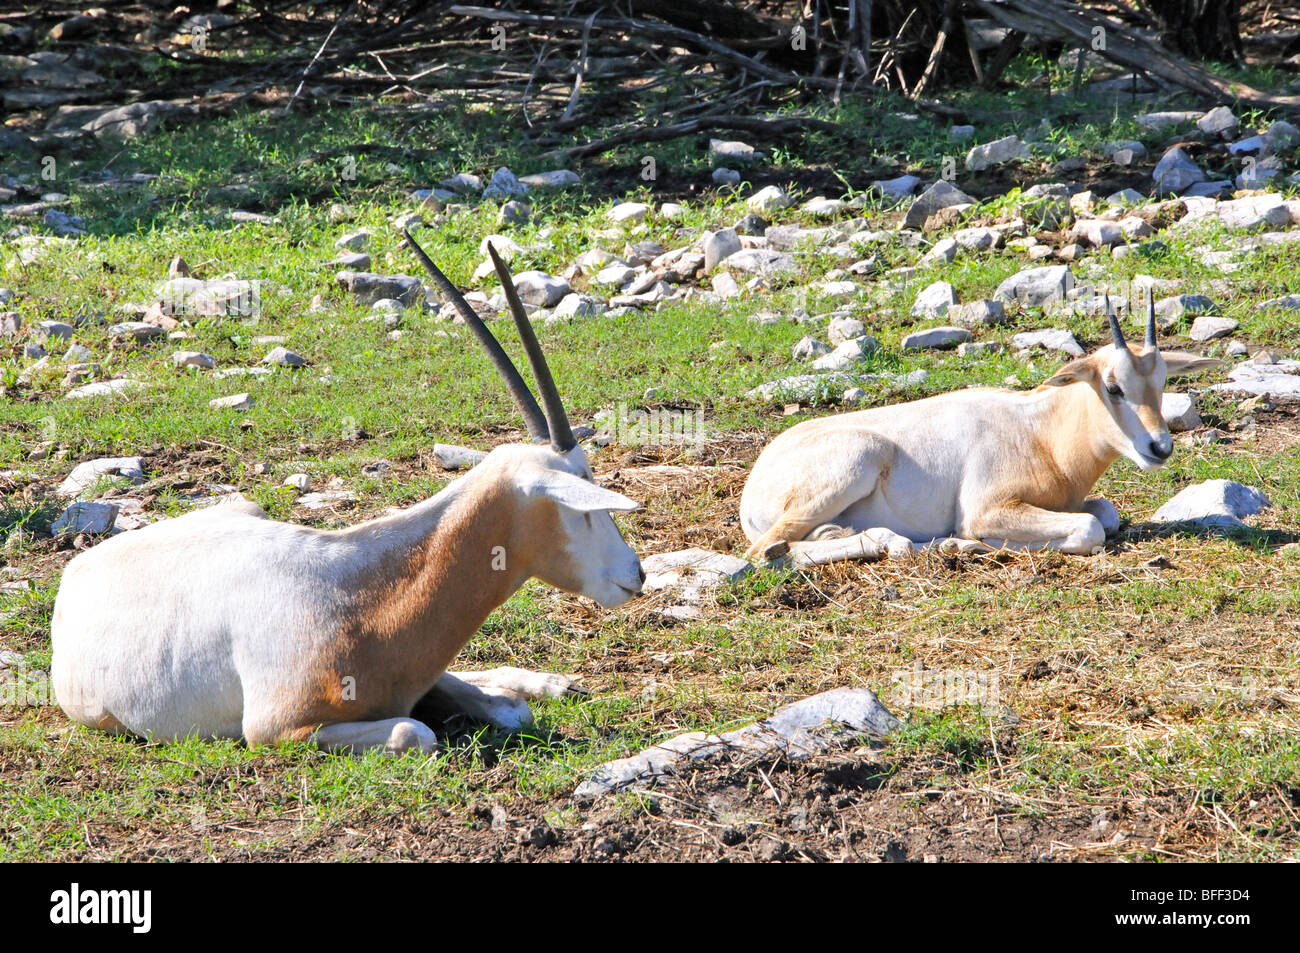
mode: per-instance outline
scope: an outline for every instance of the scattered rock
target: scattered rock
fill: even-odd
[[[103,535],[111,530],[118,514],[119,507],[113,503],[95,502],[78,502],[67,507],[51,526],[51,534],[58,535],[64,533],[74,534]]]
[[[77,399],[123,394],[142,389],[146,386],[141,382],[129,379],[115,379],[111,380],[96,382],[82,386],[69,391],[64,395],[68,398]]]
[[[922,182],[918,177],[906,174],[896,178],[885,180],[877,180],[872,183],[872,189],[891,201],[898,202],[910,196]]]
[[[425,290],[420,280],[414,276],[402,275],[384,275],[367,272],[358,272],[345,270],[336,274],[335,281],[356,298],[359,303],[370,304],[385,298],[398,299],[405,307],[414,307],[424,300]]]
[[[796,343],[792,350],[792,358],[797,361],[807,361],[832,352],[830,345],[809,336],[805,336]]]
[[[1048,350],[1062,351],[1073,357],[1082,357],[1086,353],[1070,331],[1062,329],[1045,329],[1035,331],[1019,333],[1013,336],[1012,343],[1015,348],[1025,348],[1042,347]]]
[[[1023,306],[1041,306],[1064,299],[1066,295],[1075,285],[1074,277],[1067,265],[1051,265],[1027,269],[1010,276],[999,285],[995,292],[995,297],[1006,302],[1017,301]]]
[[[1271,503],[1265,494],[1255,488],[1224,479],[1215,479],[1185,488],[1159,508],[1151,518],[1156,523],[1193,522],[1204,527],[1235,528],[1244,526],[1241,519],[1270,507]]]
[[[830,353],[816,359],[811,366],[814,371],[840,371],[845,370],[862,361],[873,352],[879,350],[879,343],[875,338],[864,335],[859,337],[842,342]]]
[[[254,397],[246,392],[209,400],[208,405],[213,408],[220,409],[228,409],[242,412],[251,409],[255,402]]]
[[[708,231],[704,232],[701,238],[701,245],[705,257],[704,266],[706,271],[711,271],[719,264],[730,256],[742,250],[742,244],[735,230],[731,228],[724,228],[716,232]]]
[[[262,359],[261,364],[268,365],[277,365],[295,368],[305,366],[309,363],[307,359],[281,346],[277,346]]]
[[[1203,421],[1196,408],[1193,397],[1189,394],[1177,393],[1164,393],[1162,399],[1161,413],[1170,431],[1178,432],[1192,430],[1202,425]]]
[[[554,170],[545,172],[531,174],[519,177],[519,182],[530,189],[541,188],[565,188],[580,184],[581,180],[578,174],[569,170]]]
[[[741,174],[737,171],[729,168],[721,167],[713,170],[711,174],[711,178],[714,184],[722,186],[739,184],[741,180]]]
[[[635,224],[644,221],[650,207],[644,203],[636,202],[624,202],[615,205],[607,213],[606,217],[608,221],[618,224]]]
[[[103,477],[126,477],[136,484],[143,482],[144,478],[142,457],[102,458],[84,462],[76,466],[66,478],[57,486],[56,493],[65,496],[75,496],[92,487]]]
[[[935,281],[918,294],[911,309],[912,317],[939,317],[946,314],[949,307],[956,303],[956,296],[951,284],[945,281]]]
[[[1228,107],[1222,105],[1212,109],[1199,118],[1196,122],[1197,127],[1203,132],[1219,135],[1226,137],[1235,131],[1239,125],[1239,120]]]
[[[500,167],[493,174],[488,184],[481,193],[484,199],[500,199],[523,198],[528,194],[528,189],[507,167]]]
[[[479,463],[487,456],[486,452],[458,446],[439,443],[435,443],[432,453],[435,463],[440,467],[447,470],[457,470],[463,468],[471,468]]]
[[[966,168],[971,171],[982,171],[994,165],[1017,159],[1029,158],[1030,154],[1028,147],[1014,134],[973,148],[968,152],[965,162]]]
[[[1183,193],[1194,184],[1206,181],[1207,175],[1187,155],[1181,147],[1174,146],[1167,151],[1153,170],[1152,176],[1158,194],[1163,195]]]
[[[970,341],[972,337],[971,332],[964,328],[948,326],[942,326],[914,332],[905,336],[901,341],[902,350],[938,349],[942,350],[954,348],[959,344]]]
[[[997,300],[984,300],[962,304],[955,304],[948,309],[947,318],[959,327],[972,328],[1002,324],[1008,320],[1003,303]]]
[[[514,275],[513,282],[521,301],[525,304],[541,307],[552,307],[560,302],[571,290],[568,281],[562,278],[550,275],[542,271],[530,270]]]
[[[214,369],[216,359],[209,355],[200,352],[180,351],[172,354],[173,364],[178,367],[187,366],[197,367],[203,369]]]
[[[904,228],[918,228],[924,225],[929,217],[941,209],[961,205],[970,205],[976,202],[973,198],[945,180],[939,180],[914,200],[904,219]]]
[[[1239,322],[1233,319],[1203,315],[1195,319],[1189,332],[1189,336],[1192,340],[1200,342],[1227,336],[1237,329]]]
[[[760,213],[768,213],[789,207],[794,204],[794,199],[777,186],[771,184],[761,189],[746,199],[746,206],[752,211]]]

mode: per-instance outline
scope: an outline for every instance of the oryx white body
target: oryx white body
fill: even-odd
[[[638,595],[645,577],[638,559],[621,537],[609,512],[637,508],[630,499],[595,485],[586,456],[575,440],[558,393],[504,263],[491,251],[545,407],[544,412],[492,334],[407,232],[407,241],[485,347],[521,411],[534,444],[496,447],[476,468],[432,498],[397,514],[334,532],[273,521],[256,505],[240,500],[119,535],[78,556],[66,567],[54,608],[52,682],[59,703],[73,720],[92,727],[162,740],[191,736],[243,738],[252,743],[313,739],[325,749],[432,750],[436,738],[426,724],[409,717],[417,704],[463,711],[513,729],[532,719],[525,698],[561,694],[572,687],[569,678],[509,668],[453,675],[445,669],[484,620],[531,576],[614,607]]]
[[[65,570],[52,621],[54,691],[69,717],[83,724],[160,739],[191,736],[241,738],[256,742],[314,737],[323,747],[429,748],[433,732],[406,716],[435,685],[473,713],[513,728],[529,717],[520,695],[560,694],[569,680],[511,669],[443,678],[446,667],[487,616],[530,576],[588,595],[606,607],[621,604],[640,592],[640,562],[619,534],[607,510],[635,508],[631,500],[595,486],[580,447],[561,455],[548,448],[510,445],[495,449],[479,466],[432,498],[392,516],[333,532],[270,520],[251,502],[224,504],[117,536],[76,557]]]
[[[760,455],[746,484],[740,506],[741,527],[752,542],[750,554],[777,555],[790,543],[806,561],[828,561],[818,551],[842,558],[906,553],[916,544],[951,544],[961,548],[1053,548],[1072,553],[1091,553],[1103,544],[1106,532],[1118,529],[1118,515],[1108,502],[1086,498],[1103,471],[1122,454],[1146,471],[1160,467],[1172,451],[1172,440],[1159,411],[1166,375],[1191,371],[1213,363],[1191,354],[1162,353],[1152,344],[1139,353],[1131,350],[1118,342],[1070,364],[1041,387],[1029,392],[974,388],[907,403],[807,421],[779,435]],[[848,546],[843,538],[863,534]]]

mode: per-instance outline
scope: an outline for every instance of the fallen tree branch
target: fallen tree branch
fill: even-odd
[[[834,133],[844,133],[838,124],[802,117],[790,117],[778,119],[768,119],[731,115],[709,115],[669,125],[645,127],[565,149],[552,151],[551,155],[566,160],[601,153],[618,146],[634,143],[665,141],[712,129],[730,129],[741,130],[757,136],[777,136],[814,129]]]
[[[1038,38],[1056,38],[1089,49],[1093,46],[1096,28],[1101,28],[1105,46],[1096,51],[1107,59],[1131,69],[1145,71],[1216,102],[1227,103],[1239,102],[1266,108],[1300,109],[1300,96],[1276,96],[1242,83],[1225,80],[1169,51],[1113,18],[1064,0],[970,0],[974,5],[1004,26]]]

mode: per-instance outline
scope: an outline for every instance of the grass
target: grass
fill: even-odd
[[[1293,415],[1261,415],[1258,436],[1215,445],[1181,444],[1169,466],[1152,475],[1116,463],[1097,487],[1135,525],[1186,484],[1223,476],[1262,488],[1274,502],[1253,531],[1223,538],[1144,530],[1101,556],[931,557],[916,564],[828,567],[806,574],[763,571],[720,593],[697,622],[663,626],[654,596],[623,612],[600,612],[532,583],[490,618],[457,664],[472,668],[503,664],[580,673],[591,694],[538,704],[535,729],[514,736],[453,722],[436,757],[331,757],[299,744],[252,750],[229,741],[146,744],[74,729],[53,706],[0,708],[0,859],[191,857],[403,856],[384,829],[476,831],[489,804],[578,830],[586,817],[566,796],[595,766],[684,731],[733,729],[793,698],[845,684],[873,687],[908,723],[885,750],[881,790],[991,790],[1022,819],[1068,812],[1190,809],[1162,841],[1151,832],[1100,852],[1127,858],[1298,859],[1300,839],[1285,810],[1300,773],[1298,738],[1300,563],[1277,552],[1300,531],[1300,452]],[[31,589],[0,591],[0,649],[24,655],[15,677],[26,685],[49,665],[48,625],[66,550],[41,537],[60,509],[43,491],[83,458],[145,453],[154,515],[179,515],[212,483],[233,484],[277,517],[335,525],[432,495],[450,478],[426,462],[433,441],[486,447],[517,434],[517,414],[465,328],[408,312],[395,339],[332,284],[333,241],[348,229],[370,228],[375,271],[415,273],[391,223],[415,206],[408,193],[457,171],[540,171],[551,166],[489,114],[448,101],[413,126],[397,109],[337,108],[278,120],[253,110],[157,134],[120,150],[67,162],[57,184],[91,232],[21,265],[15,242],[0,244],[0,285],[14,289],[25,325],[100,313],[111,324],[117,304],[145,300],[177,254],[202,274],[261,281],[264,310],[255,320],[197,321],[183,342],[112,348],[107,328],[88,322],[76,334],[109,376],[128,376],[147,385],[128,399],[61,400],[60,342],[48,373],[16,387],[31,362],[7,342],[0,352],[1,581],[32,579]],[[744,395],[761,382],[805,371],[789,355],[794,342],[825,327],[750,321],[753,312],[848,308],[884,346],[867,370],[929,373],[919,386],[867,385],[866,407],[973,385],[1036,384],[1060,366],[1056,357],[902,352],[901,336],[929,323],[909,315],[914,294],[930,280],[950,280],[962,301],[984,297],[1026,263],[1011,251],[961,257],[890,292],[871,280],[845,300],[803,289],[842,262],[805,248],[794,285],[722,305],[697,301],[537,328],[575,423],[622,402],[704,408],[709,436],[705,461],[748,463],[763,440],[797,421],[833,411],[834,400],[785,415]],[[636,176],[643,151],[626,149],[590,161],[580,190],[535,197],[533,224],[510,233],[529,248],[514,265],[559,272],[588,247],[651,239],[671,248],[744,215],[743,192],[704,192],[677,223],[652,216],[643,229],[596,239],[615,200],[661,197]],[[1255,312],[1256,301],[1300,289],[1300,249],[1280,247],[1245,255],[1227,290],[1196,255],[1235,237],[1171,231],[1162,258],[1091,259],[1075,273],[1095,286],[1149,274],[1212,295],[1248,342],[1295,351],[1293,322],[1285,314]],[[817,194],[837,175],[861,189],[873,176],[934,171],[953,150],[940,125],[899,108],[830,112],[872,147],[853,151],[819,132],[772,149],[768,173]],[[717,483],[645,492],[646,508],[621,520],[642,553],[693,543],[743,549],[734,520],[743,469]],[[1128,107],[1056,97],[1051,136],[1033,148],[1045,159],[1138,135]],[[493,202],[455,213],[423,234],[431,255],[460,286],[469,285],[482,238],[498,230]],[[228,379],[171,365],[173,349],[205,351],[224,369],[256,364],[270,348],[259,335],[282,336],[311,366]],[[1103,319],[1012,309],[1010,324],[979,334],[1007,344],[1018,330],[1067,326],[1088,347],[1107,339]],[[319,487],[336,479],[363,499],[355,513],[305,513],[280,484],[302,471]],[[1019,88],[996,100],[968,100],[1007,117],[980,126],[979,142],[1033,126],[1015,113],[1042,104],[1041,91]],[[933,694],[940,677],[905,695],[909,671],[980,676],[987,690],[973,702]],[[698,142],[681,140],[652,150],[660,168],[706,180],[710,160]],[[344,146],[399,143],[426,152],[394,160],[362,151],[353,178],[341,177]],[[95,189],[91,174],[103,167],[158,175],[149,185]],[[1232,398],[1203,395],[1205,420],[1226,430],[1242,416]],[[635,465],[636,448],[615,445],[592,454],[602,476]],[[892,268],[913,264],[921,252],[896,241],[870,248]],[[211,409],[208,400],[248,389],[257,402],[247,414]],[[865,227],[890,227],[895,213],[868,203]],[[234,206],[275,216],[269,225],[233,222]],[[361,468],[382,458],[395,464],[392,478],[367,477]],[[620,805],[623,819],[644,816],[643,800]],[[797,207],[773,216],[774,223],[806,222]],[[508,351],[521,353],[514,334],[495,323]],[[0,173],[32,175],[9,160]],[[648,458],[690,462],[660,449]],[[1174,569],[1147,567],[1159,555]]]

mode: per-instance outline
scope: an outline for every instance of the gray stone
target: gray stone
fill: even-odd
[[[957,241],[952,237],[939,240],[934,245],[920,260],[919,264],[923,266],[934,264],[951,264],[955,259],[959,247]]]
[[[1228,373],[1229,381],[1213,385],[1210,390],[1259,395],[1268,394],[1274,397],[1300,399],[1300,360],[1283,360],[1275,364],[1261,364],[1248,360],[1235,365]]]
[[[741,175],[738,171],[725,167],[721,167],[713,170],[711,174],[711,179],[714,184],[722,186],[739,184],[741,180]]]
[[[797,269],[792,255],[768,249],[744,249],[727,257],[724,263],[728,269],[767,277],[784,275],[792,273]]]
[[[827,344],[810,336],[804,336],[792,348],[792,358],[797,361],[807,361],[831,353],[832,348]]]
[[[335,250],[346,250],[358,252],[366,250],[372,237],[372,233],[367,230],[361,230],[344,235],[334,242]]]
[[[459,195],[480,191],[483,187],[482,179],[478,176],[470,173],[460,173],[440,181],[439,186]]]
[[[842,316],[831,319],[828,324],[828,334],[831,344],[836,345],[862,336],[865,332],[865,324],[858,319]]]
[[[22,327],[22,320],[19,312],[0,312],[0,337],[5,338],[12,338],[16,336]]]
[[[528,204],[513,200],[505,202],[501,207],[498,216],[498,224],[503,225],[520,226],[527,225],[531,217],[531,208]]]
[[[742,141],[710,139],[709,146],[709,152],[714,157],[744,164],[754,161],[757,154],[752,146]]]
[[[305,358],[281,346],[277,346],[262,359],[261,364],[286,366],[295,368],[305,366],[309,363]]]
[[[1203,132],[1226,136],[1236,131],[1239,125],[1239,120],[1227,106],[1220,105],[1212,109],[1199,118],[1196,122],[1197,127]]]
[[[647,204],[638,202],[623,202],[615,205],[608,211],[606,217],[608,221],[618,224],[635,224],[644,220],[650,208]]]
[[[1162,299],[1156,302],[1155,311],[1158,319],[1164,319],[1161,323],[1162,329],[1168,330],[1173,327],[1184,314],[1200,315],[1207,314],[1217,314],[1219,309],[1216,303],[1206,295],[1190,294],[1182,294]]]
[[[1202,425],[1203,421],[1195,405],[1194,398],[1189,394],[1168,392],[1163,394],[1161,409],[1162,416],[1171,431],[1180,432],[1194,429]]]
[[[187,351],[179,351],[172,354],[173,365],[180,367],[187,366],[197,367],[203,369],[213,369],[215,365],[215,357],[199,352]]]
[[[1133,205],[1140,204],[1146,201],[1146,196],[1130,188],[1125,188],[1106,197],[1105,201],[1109,204],[1126,205]]]
[[[528,187],[519,181],[517,177],[507,167],[500,167],[493,174],[488,184],[482,192],[482,197],[486,199],[500,199],[523,198],[528,194]]]
[[[794,204],[794,199],[777,186],[769,185],[755,193],[746,199],[746,205],[752,212],[767,213],[790,207]]]
[[[1207,180],[1207,175],[1187,155],[1181,147],[1174,146],[1167,151],[1154,168],[1152,175],[1158,195],[1181,194],[1193,185]]]
[[[1300,294],[1289,294],[1284,296],[1268,299],[1257,304],[1254,310],[1259,312],[1270,310],[1300,311]]]
[[[521,301],[525,304],[541,307],[552,307],[560,302],[571,290],[568,281],[561,277],[553,276],[539,270],[530,270],[513,275],[513,283]]]
[[[1052,265],[1026,269],[1005,279],[995,291],[995,297],[1006,302],[1018,301],[1022,306],[1041,306],[1064,299],[1066,294],[1076,284],[1068,265]]]
[[[104,396],[120,395],[139,390],[145,387],[143,383],[135,380],[122,378],[91,383],[68,391],[64,396],[73,399],[80,399]]]
[[[578,173],[568,170],[553,170],[548,172],[535,173],[519,177],[519,182],[531,189],[538,188],[566,188],[582,183]]]
[[[1193,522],[1207,528],[1235,528],[1243,526],[1242,518],[1259,512],[1271,506],[1269,499],[1258,489],[1224,479],[1215,479],[1187,487],[1161,506],[1151,518],[1156,523]]]
[[[997,300],[984,300],[962,304],[955,304],[948,309],[946,317],[959,327],[974,328],[1002,324],[1008,320],[1003,303]]]
[[[1072,213],[1070,203],[1071,191],[1069,186],[1062,183],[1046,183],[1033,186],[1025,190],[1017,204],[1017,211],[1031,230],[1056,230],[1068,222]]]
[[[973,147],[968,153],[965,162],[966,168],[971,171],[982,171],[993,165],[1001,164],[1016,159],[1028,158],[1030,154],[1027,146],[1014,134],[988,143]]]
[[[830,353],[816,359],[811,366],[814,371],[845,371],[865,359],[872,353],[879,350],[879,342],[871,336],[864,335],[859,337],[842,342]]]
[[[1209,197],[1216,198],[1232,188],[1232,182],[1228,180],[1216,180],[1193,183],[1182,192],[1182,197],[1186,198]]]
[[[914,200],[904,219],[904,228],[920,228],[930,216],[941,209],[964,204],[973,204],[976,200],[945,180],[939,180]]]
[[[433,450],[434,460],[440,468],[451,470],[457,470],[463,468],[471,468],[481,462],[487,456],[486,452],[458,446],[439,443],[435,443]]]
[[[51,534],[58,535],[64,533],[77,534],[100,535],[110,532],[117,517],[119,507],[113,503],[95,502],[78,502],[67,507],[51,526]]]
[[[1290,224],[1290,214],[1283,196],[1276,194],[1265,194],[1217,203],[1213,210],[1214,214],[1226,228],[1237,230],[1251,230],[1265,226],[1284,227]]]
[[[918,177],[906,174],[895,178],[886,180],[877,180],[872,183],[872,188],[888,199],[894,201],[900,201],[910,196],[923,181]]]
[[[287,487],[291,487],[296,490],[298,494],[304,494],[310,492],[312,484],[310,475],[306,473],[296,473],[288,476],[284,481],[282,485]]]
[[[691,587],[710,588],[737,581],[754,572],[754,567],[746,560],[723,553],[694,548],[675,552],[655,554],[642,559],[642,567],[646,575],[645,588],[650,591],[687,586]]]
[[[138,341],[147,341],[161,336],[165,333],[162,327],[144,322],[124,322],[110,326],[107,330],[110,336],[117,338],[131,338]]]
[[[56,489],[57,493],[64,496],[75,496],[92,487],[103,477],[125,477],[138,484],[144,481],[143,462],[141,457],[101,458],[78,464]]]
[[[1189,336],[1192,340],[1200,342],[1227,336],[1238,328],[1239,322],[1233,319],[1203,315],[1195,319],[1189,332]]]
[[[1156,132],[1169,126],[1183,126],[1192,124],[1202,115],[1198,112],[1186,111],[1163,111],[1137,116],[1134,121],[1140,126],[1149,131]]]
[[[742,250],[742,244],[735,230],[731,228],[724,228],[715,232],[709,231],[704,232],[701,238],[701,244],[705,259],[704,264],[706,271],[711,271],[719,264],[730,256]]]
[[[34,335],[38,340],[45,341],[52,339],[70,339],[75,333],[75,328],[67,323],[54,321],[42,321],[34,328]]]
[[[400,301],[407,307],[413,307],[424,298],[424,287],[417,277],[405,275],[384,275],[367,272],[358,272],[345,270],[336,274],[335,281],[356,298],[359,303],[370,304],[385,298],[393,298]]]
[[[951,349],[962,343],[970,341],[972,337],[971,332],[964,328],[949,326],[941,326],[911,333],[903,337],[901,344],[903,350],[940,349]]]
[[[940,317],[946,314],[950,306],[956,303],[956,296],[951,284],[945,281],[936,281],[928,286],[919,293],[915,299],[911,309],[912,317]]]
[[[953,125],[949,127],[949,138],[955,142],[966,142],[973,139],[976,131],[974,125]]]
[[[127,141],[154,130],[165,120],[176,117],[190,110],[179,104],[166,101],[151,101],[135,103],[100,113],[80,127],[85,131],[94,134],[97,138]]]
[[[208,402],[208,406],[217,409],[228,409],[241,412],[249,410],[256,402],[253,396],[246,392],[213,399]]]
[[[1015,348],[1025,348],[1042,347],[1049,350],[1063,351],[1073,357],[1082,357],[1086,353],[1070,331],[1062,329],[1045,329],[1035,331],[1019,333],[1013,336],[1012,343]]]
[[[1083,219],[1076,221],[1070,235],[1081,240],[1093,247],[1100,247],[1115,244],[1124,240],[1125,236],[1123,231],[1116,223],[1098,219]]]
[[[818,196],[805,203],[801,209],[804,213],[819,217],[832,217],[840,212],[846,207],[846,203],[840,199],[833,199],[822,196]]]
[[[1001,353],[1003,349],[1002,343],[996,341],[980,342],[969,341],[958,345],[957,350],[958,356],[978,357]]]
[[[977,252],[990,250],[996,247],[1000,240],[1000,233],[993,229],[984,227],[972,227],[957,230],[952,237],[960,247],[968,251]]]
[[[559,319],[569,319],[596,316],[605,311],[605,305],[600,301],[590,296],[572,293],[568,294],[556,305],[553,316]]]
[[[1270,125],[1263,137],[1272,151],[1276,153],[1284,153],[1300,145],[1300,129],[1288,121],[1276,121]]]
[[[1113,158],[1120,152],[1128,152],[1131,159],[1139,160],[1146,157],[1147,150],[1144,144],[1136,140],[1107,142],[1103,148],[1103,154],[1108,158]]]

